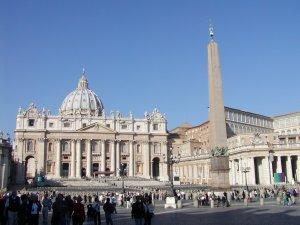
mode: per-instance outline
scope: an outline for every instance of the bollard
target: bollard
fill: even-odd
[[[195,199],[194,202],[194,206],[195,208],[199,208],[199,203],[198,199]]]
[[[264,204],[264,198],[260,198],[260,206],[263,206]]]
[[[277,196],[276,201],[278,205],[281,205],[281,199],[282,198],[278,197]]]
[[[212,198],[210,204],[211,202],[211,208],[214,208],[214,200]]]
[[[182,207],[182,200],[178,200],[177,203],[177,208],[181,209]]]
[[[246,198],[248,197],[244,198],[244,205],[247,206],[248,206],[248,198]]]

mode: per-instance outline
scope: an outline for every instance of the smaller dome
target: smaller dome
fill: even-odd
[[[73,91],[67,95],[67,96],[64,100],[60,108],[60,113],[64,116],[68,115],[89,116],[100,116],[102,115],[103,105],[101,101],[98,97],[93,91],[89,89],[88,85],[88,81],[86,77],[85,77],[83,73],[81,77],[79,80],[77,88]]]

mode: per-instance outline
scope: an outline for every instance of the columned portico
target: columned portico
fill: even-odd
[[[104,172],[106,167],[105,161],[106,163],[106,158],[105,143],[107,141],[103,140],[101,142],[101,171]],[[99,145],[100,147],[100,143],[99,141]]]
[[[114,172],[115,176],[117,174],[116,171],[116,163],[115,154],[116,156],[115,142],[113,139],[111,142],[110,140],[111,155],[111,166],[110,171]]]
[[[77,140],[76,143],[76,178],[81,178],[81,174],[82,164],[81,160],[82,156],[81,158],[82,153],[81,144],[81,140]]]
[[[134,176],[134,154],[133,147],[134,143],[133,141],[129,141],[129,175],[130,177]]]
[[[116,141],[116,175],[117,177],[120,176],[120,157],[121,153],[120,148],[120,141],[118,141],[120,140]]]
[[[87,162],[86,166],[87,164],[86,169],[86,175],[87,177],[91,177],[92,175],[91,171],[92,167],[92,153],[91,144],[91,140],[87,140],[87,151],[86,155],[87,153],[86,157],[87,161],[85,162]]]
[[[56,178],[60,178],[61,176],[61,141],[60,139],[56,141],[56,160],[55,167],[56,165],[56,170],[55,174]]]
[[[73,140],[71,142],[71,172],[70,174],[71,178],[75,178],[76,174],[76,142],[77,141]]]

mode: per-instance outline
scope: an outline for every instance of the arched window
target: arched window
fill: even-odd
[[[96,153],[97,151],[98,146],[97,142],[93,141],[95,142],[92,142],[92,153]]]

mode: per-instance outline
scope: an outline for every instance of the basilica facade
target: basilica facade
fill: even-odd
[[[59,115],[52,115],[50,111],[45,109],[38,109],[33,103],[26,109],[19,109],[16,121],[14,152],[14,159],[16,163],[16,183],[22,183],[26,180],[34,177],[39,174],[43,174],[48,178],[76,178],[100,176],[120,176],[121,171],[131,177],[153,178],[164,181],[168,181],[167,150],[167,131],[166,126],[167,122],[165,116],[156,109],[149,113],[145,112],[144,118],[135,118],[131,112],[128,116],[124,116],[118,111],[105,113],[103,104],[99,97],[90,89],[88,81],[84,72],[78,82],[77,88],[66,96],[59,109]]]

